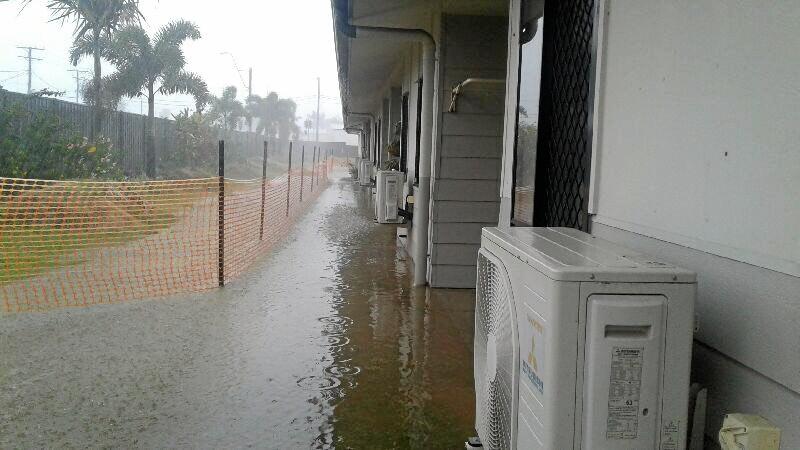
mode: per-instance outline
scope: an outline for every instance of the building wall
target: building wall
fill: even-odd
[[[699,272],[697,311],[700,327],[696,337],[693,377],[710,388],[708,434],[717,433],[724,412],[759,413],[784,429],[783,448],[800,448],[800,150],[800,92],[796,80],[800,69],[800,3],[776,2],[767,7],[759,3],[714,1],[705,2],[644,0],[636,2],[607,1],[603,4],[596,104],[591,211],[593,233]]]
[[[443,15],[439,43],[439,90],[442,94],[438,96],[437,131],[434,142],[430,236],[430,284],[434,287],[472,288],[475,284],[475,267],[481,227],[496,225],[499,209],[499,181],[501,169],[504,98],[504,90],[496,86],[472,85],[459,97],[457,113],[449,113],[451,88],[468,78],[482,78],[505,79],[506,70],[507,18],[499,17]]]

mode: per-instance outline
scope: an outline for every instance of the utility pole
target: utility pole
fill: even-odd
[[[319,140],[319,129],[320,107],[320,79],[321,78],[317,77],[317,97],[316,120],[316,131],[315,140],[318,144]]]
[[[43,48],[38,48],[27,46],[18,46],[19,49],[27,50],[27,56],[20,56],[20,58],[27,59],[28,63],[27,76],[28,77],[27,92],[30,95],[32,91],[32,60],[41,61],[41,58],[32,58],[32,51],[36,50],[39,51],[43,51]]]
[[[253,71],[251,66],[248,71],[248,102],[252,96],[252,79]],[[252,133],[252,118],[248,113],[248,131]]]
[[[80,83],[80,74],[88,73],[87,71],[76,69],[72,69],[68,70],[75,73],[76,90],[75,95],[75,103],[79,103]]]

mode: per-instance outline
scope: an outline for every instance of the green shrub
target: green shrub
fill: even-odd
[[[185,111],[173,116],[175,121],[173,147],[165,149],[160,153],[160,163],[159,170],[163,178],[176,178],[200,176],[212,176],[216,174],[217,166],[217,141],[215,137],[215,131],[211,126],[208,116]]]
[[[56,115],[44,112],[32,113],[18,103],[4,103],[0,104],[0,177],[47,179],[55,180],[72,179],[122,179],[123,173],[116,161],[112,146],[108,139],[101,137],[94,142],[90,142],[65,123]]]

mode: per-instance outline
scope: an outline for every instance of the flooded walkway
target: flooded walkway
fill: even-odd
[[[240,279],[217,291],[185,297],[0,317],[0,448],[35,447],[334,448],[377,449],[402,448],[459,448],[473,428],[472,351],[473,291],[410,288],[411,269],[395,246],[395,227],[372,222],[369,190],[344,179],[332,183],[284,242]]]

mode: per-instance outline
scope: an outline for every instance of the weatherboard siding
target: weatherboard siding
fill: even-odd
[[[474,288],[477,255],[482,227],[496,225],[499,209],[499,182],[502,152],[504,88],[496,85],[472,85],[460,95],[456,113],[449,113],[451,87],[469,78],[505,79],[506,18],[444,15],[442,21],[440,82],[441,90],[438,121],[440,128],[434,158],[431,213],[430,284],[434,287],[461,288]]]

